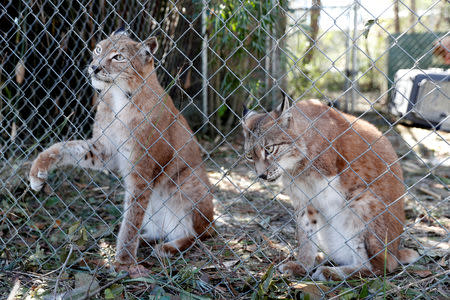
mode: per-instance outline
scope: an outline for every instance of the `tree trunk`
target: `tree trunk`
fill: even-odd
[[[309,45],[307,51],[307,52],[304,58],[304,61],[307,65],[312,60],[314,53],[315,45],[316,47],[317,38],[319,30],[319,22],[321,7],[321,0],[312,0],[312,5],[310,10],[311,16],[310,22],[311,32],[309,39]]]
[[[439,10],[439,15],[437,21],[436,20],[434,31],[439,31],[440,27],[441,27],[442,21],[444,19],[445,7],[446,3],[447,5],[447,0],[442,0],[440,4],[441,8]],[[450,20],[450,18],[446,18],[446,22],[447,24]]]
[[[411,8],[410,15],[410,20],[411,32],[415,32],[415,28],[416,14],[415,16],[416,10],[416,0],[410,0],[410,10]]]
[[[399,1],[397,0],[394,3],[394,25],[395,33],[399,33],[400,32],[400,28],[399,11]]]

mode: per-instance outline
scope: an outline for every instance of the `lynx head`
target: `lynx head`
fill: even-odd
[[[141,43],[133,40],[122,30],[118,30],[105,39],[99,42],[93,51],[93,59],[88,68],[88,72],[91,78],[92,84],[95,89],[104,90],[115,84],[125,91],[132,91],[140,85],[154,70],[154,61],[153,56],[157,50],[158,46],[156,37],[150,37]]]
[[[304,151],[301,140],[296,137],[294,126],[294,120],[292,116],[292,110],[290,106],[289,101],[285,96],[281,104],[273,111],[266,113],[257,113],[253,111],[249,111],[244,107],[242,123],[245,140],[244,148],[246,158],[254,164],[255,170],[258,177],[269,181],[273,181],[279,178],[284,172],[288,172],[296,167],[296,163],[304,158]]]

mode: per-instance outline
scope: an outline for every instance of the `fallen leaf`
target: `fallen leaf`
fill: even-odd
[[[55,225],[54,223],[53,228],[57,228],[60,227],[61,223],[61,220],[60,219],[56,219],[55,221]]]
[[[33,226],[38,229],[40,230],[44,229],[46,224],[44,223],[34,223]]]
[[[432,275],[432,272],[428,270],[410,270],[412,271],[408,271],[411,273],[417,275],[422,278],[428,277],[428,276]]]
[[[420,255],[424,255],[435,258],[438,257],[443,257],[448,254],[448,249],[429,248],[424,248],[426,249],[418,249],[418,251]]]
[[[316,283],[298,282],[291,285],[291,288],[300,290],[305,293],[311,294],[315,296],[319,296],[322,297],[329,289],[329,288],[322,284]]]
[[[99,283],[97,279],[93,276],[89,274],[81,272],[77,272],[75,275],[75,288],[57,295],[56,294],[56,299],[83,299],[86,297],[88,292],[90,293],[95,290],[99,288]],[[44,297],[44,300],[51,299],[55,299],[52,294],[52,296]]]
[[[230,268],[234,266],[238,261],[239,263],[239,260],[231,260],[229,261],[225,261],[222,263],[226,268]]]
[[[446,259],[444,258],[446,257],[442,257],[440,261],[438,263],[440,266],[445,267],[446,267],[448,263]]]

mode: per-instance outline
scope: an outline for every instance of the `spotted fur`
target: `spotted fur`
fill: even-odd
[[[281,265],[280,270],[287,273],[304,274],[310,272],[315,279],[342,279],[348,276],[361,274],[366,275],[382,272],[386,261],[388,272],[393,271],[400,263],[413,262],[418,256],[415,251],[407,249],[399,249],[400,238],[405,224],[403,197],[405,193],[402,173],[396,154],[389,141],[373,126],[367,122],[329,107],[316,100],[299,101],[291,107],[286,98],[278,108],[268,113],[247,112],[242,121],[245,139],[245,152],[247,157],[254,165],[257,175],[262,179],[273,181],[281,177],[285,192],[290,196],[296,211],[297,232],[299,244],[297,261]],[[316,257],[320,250],[324,253],[336,266],[315,266]]]
[[[156,75],[153,56],[157,48],[156,38],[150,37],[142,43],[136,42],[123,33],[119,32],[98,43],[93,54],[93,59],[89,67],[89,73],[93,86],[100,91],[92,138],[88,140],[71,141],[58,143],[40,153],[33,163],[30,172],[30,183],[32,188],[37,191],[41,189],[50,171],[55,168],[65,165],[75,165],[85,168],[117,171],[122,177],[125,188],[125,195],[123,220],[117,237],[116,259],[121,265],[135,264],[139,239],[166,240],[165,244],[156,247],[156,255],[169,255],[176,254],[189,248],[195,240],[207,237],[212,231],[213,208],[208,179],[204,170],[201,154],[198,144],[186,120],[175,107],[170,97],[159,84]]]

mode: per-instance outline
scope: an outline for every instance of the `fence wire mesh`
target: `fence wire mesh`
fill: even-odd
[[[1,22],[0,181],[0,296],[10,299],[92,299],[243,298],[259,299],[360,298],[371,297],[443,299],[448,297],[449,242],[450,122],[449,88],[450,76],[449,7],[447,1],[283,1],[167,1],[79,1],[12,1],[2,4]],[[262,145],[262,157],[279,151],[264,143],[271,129],[259,134],[242,132],[254,111],[265,113],[277,110],[285,93],[294,116],[308,119],[309,130],[283,150],[308,157],[306,171],[292,175],[281,158],[273,163],[283,174],[283,182],[262,180],[271,174],[259,172],[254,150]],[[195,243],[169,257],[161,256],[161,244],[141,240],[134,262],[149,272],[135,279],[131,268],[121,272],[116,263],[117,240],[124,237],[120,225],[147,208],[139,199],[152,198],[142,228],[134,223],[127,228],[142,239],[152,231],[167,230],[155,238],[160,242],[171,236],[186,237],[193,232],[194,217],[209,219],[199,202],[213,196],[215,226],[205,225],[214,234],[206,240],[195,234]],[[159,46],[153,56],[155,73],[163,90],[138,76],[134,76],[135,90],[128,90],[115,79],[106,92],[91,82],[96,69],[96,47],[103,39],[110,43],[110,51],[97,61],[125,60],[116,76],[142,71],[135,63],[142,52],[128,52],[111,34],[122,26],[138,47],[153,50],[149,36],[156,36]],[[367,219],[351,203],[368,192],[379,200],[376,180],[365,182],[357,160],[368,156],[383,163],[393,186],[400,181],[405,193]],[[289,276],[280,272],[279,267],[302,256],[311,242],[326,259],[317,263],[319,268],[339,266],[338,252],[361,261],[354,270],[338,279],[314,277],[313,272]],[[41,192],[31,191],[29,174],[34,158],[57,142],[66,165],[34,175],[46,180]],[[420,254],[412,263],[400,262],[396,269],[364,272],[376,256],[385,256],[398,244]],[[385,247],[365,257],[351,245],[359,235],[377,235],[372,224],[388,214],[392,223],[385,224],[386,237],[376,237]],[[398,158],[389,161],[375,150],[377,141],[367,141],[358,127],[362,119],[373,123],[394,148]],[[293,189],[326,220],[323,227],[308,231],[299,217],[302,211],[287,193]],[[354,178],[340,207],[328,215],[316,205],[321,198],[343,196],[337,183],[347,170]],[[336,118],[345,117],[343,110],[354,115],[347,129],[329,138],[336,124],[327,129],[320,127],[321,119],[336,108]],[[319,166],[326,151],[333,151],[348,164],[346,171],[327,175]],[[364,142],[358,156],[350,160],[337,145],[346,134]],[[296,143],[312,132],[328,145],[312,157]],[[323,112],[314,118],[294,106],[315,97],[325,104]],[[327,229],[333,237],[344,244],[338,249],[326,249],[316,237]],[[364,225],[350,234],[340,230],[344,212]],[[143,89],[154,92],[151,109],[137,100]],[[404,201],[405,221],[390,211],[402,197]],[[387,239],[387,232],[399,224],[406,229],[400,236]],[[276,112],[278,135],[291,135]],[[136,143],[143,151],[137,159],[127,144]],[[171,215],[175,226],[159,222],[162,214]],[[97,146],[107,144],[113,154],[104,157]],[[150,146],[144,142],[139,128],[148,128],[144,141],[156,136]],[[152,156],[172,152],[174,157],[161,161]],[[121,106],[114,92],[126,96],[128,100]],[[404,180],[395,170],[395,162],[401,164]],[[243,117],[242,103],[254,110]],[[307,180],[309,169],[318,174],[312,182]],[[136,108],[134,116],[126,116],[129,105]],[[364,183],[363,190],[351,189],[358,181]],[[127,120],[135,117],[141,121],[131,127]],[[99,115],[109,113],[110,118],[99,122]],[[147,170],[141,163],[152,157]],[[167,181],[158,187],[158,177]],[[174,207],[174,197],[182,199]],[[180,122],[184,115],[189,125]],[[161,191],[169,185],[173,190]]]

